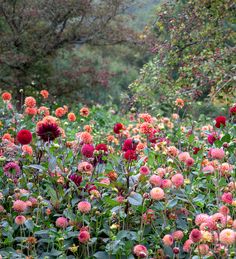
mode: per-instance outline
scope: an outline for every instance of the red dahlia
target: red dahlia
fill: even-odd
[[[59,137],[61,133],[60,130],[59,126],[55,123],[42,123],[44,124],[40,124],[37,129],[37,135],[45,142],[52,141],[58,137]]]
[[[235,105],[229,109],[230,115],[236,115],[236,105]]]
[[[95,150],[100,151],[104,151],[106,154],[108,151],[108,149],[106,144],[102,143],[100,144],[98,144],[95,148]]]
[[[94,147],[93,145],[88,144],[84,144],[82,147],[81,151],[82,155],[83,155],[88,158],[89,158],[93,157]]]
[[[133,150],[129,150],[124,153],[124,158],[129,161],[136,160],[137,160],[137,155],[135,151]]]
[[[124,125],[120,123],[117,123],[115,124],[113,129],[114,133],[119,134],[122,132],[120,131],[124,129]]]
[[[130,138],[128,140],[127,138],[124,142],[122,149],[123,151],[134,150],[136,149],[138,143],[134,140]]]
[[[226,117],[222,116],[219,116],[215,118],[216,124],[215,122],[215,127],[220,128],[222,126],[224,126],[225,128],[226,124]]]
[[[20,144],[25,145],[29,144],[32,140],[32,134],[29,130],[23,129],[19,131],[17,135],[17,140]]]

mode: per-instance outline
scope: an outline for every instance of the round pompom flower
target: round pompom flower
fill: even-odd
[[[213,148],[215,149],[211,149],[210,154],[213,159],[219,159],[219,160],[223,159],[225,154],[223,149],[219,148]]]
[[[90,113],[89,109],[86,107],[84,107],[80,109],[80,115],[83,117],[88,117]]]
[[[70,112],[67,116],[69,121],[72,122],[76,121],[76,117],[74,113],[72,112]]]
[[[146,258],[148,256],[148,252],[147,248],[143,245],[137,245],[133,248],[133,252],[137,257],[142,258]]]
[[[197,251],[198,251],[200,255],[207,255],[209,251],[209,246],[206,244],[201,244],[197,246]]]
[[[225,229],[221,231],[219,237],[219,239],[221,243],[226,245],[230,245],[234,244],[236,240],[236,236],[234,231],[230,229]]]
[[[191,246],[194,242],[190,239],[186,240],[183,246],[183,251],[188,253],[190,251],[191,247]]]
[[[4,174],[8,177],[12,179],[18,178],[20,176],[21,170],[19,166],[19,165],[14,162],[8,162],[3,168]]]
[[[124,153],[124,158],[129,161],[136,160],[137,160],[137,155],[135,151],[133,150],[129,150]]]
[[[172,235],[173,239],[176,240],[181,240],[184,236],[184,235],[183,231],[179,230],[178,230],[172,233]]]
[[[18,225],[23,225],[26,220],[26,218],[22,215],[20,215],[15,218],[15,223]]]
[[[41,90],[40,92],[41,96],[45,99],[48,98],[49,94],[50,93],[46,90]]]
[[[69,224],[69,223],[67,219],[68,218],[62,217],[58,217],[60,218],[57,218],[56,222],[56,226],[60,228],[66,228]]]
[[[134,142],[136,141],[130,138],[128,140],[127,138],[124,142],[122,149],[124,151],[132,150],[136,150],[137,145],[138,143]]]
[[[82,155],[88,158],[89,158],[93,157],[94,147],[93,145],[89,144],[84,144],[81,149],[81,151]]]
[[[215,118],[215,122],[216,120],[215,126],[216,128],[220,128],[221,126],[225,127],[226,125],[226,117],[222,116],[219,116]]]
[[[25,112],[26,114],[32,116],[36,115],[38,111],[37,108],[33,107],[26,107]]]
[[[55,110],[55,115],[60,118],[61,117],[65,115],[66,113],[65,109],[62,107],[60,107]]]
[[[152,175],[149,179],[149,183],[155,186],[156,186],[160,187],[162,183],[162,181],[161,177],[156,175]]]
[[[150,195],[152,199],[157,200],[162,200],[164,198],[165,194],[162,188],[156,187],[154,188],[150,191]]]
[[[60,136],[61,132],[59,126],[55,123],[50,123],[44,122],[46,123],[40,123],[37,128],[37,135],[45,142],[52,141],[58,137]]]
[[[162,240],[165,246],[171,246],[173,244],[174,240],[172,236],[168,234],[164,236]]]
[[[202,214],[198,214],[195,219],[195,223],[198,227],[199,226],[203,223],[207,222],[207,221],[209,218],[210,217],[206,214],[200,213]]]
[[[88,242],[90,238],[90,233],[88,231],[84,230],[82,231],[80,231],[78,236],[78,240],[82,243],[84,244]]]
[[[13,205],[13,209],[18,212],[23,212],[27,209],[27,205],[26,202],[25,202],[21,200],[17,200],[15,201],[14,201]]]
[[[176,188],[178,188],[184,184],[184,178],[182,174],[178,173],[176,174],[173,176],[172,176],[171,180],[173,184],[174,184]]]
[[[185,162],[186,160],[190,158],[190,154],[187,152],[181,152],[178,156],[178,157],[181,162]]]
[[[82,213],[86,214],[90,212],[91,208],[91,204],[89,202],[85,201],[82,201],[78,203],[78,210]]]
[[[95,150],[98,151],[104,151],[102,152],[106,153],[108,152],[108,148],[106,144],[102,143],[99,143],[101,144],[96,145]]]
[[[25,100],[25,104],[27,107],[32,108],[36,106],[36,101],[33,97],[29,96],[31,97],[26,97]]]
[[[233,200],[233,196],[232,193],[228,192],[224,193],[223,194],[221,197],[221,200],[224,202],[228,204],[232,204]]]
[[[23,129],[21,130],[17,133],[17,140],[20,144],[25,145],[30,144],[32,140],[32,134],[29,130]]]
[[[193,229],[191,232],[189,237],[192,241],[196,243],[200,241],[202,237],[202,236],[201,232],[197,229]]]
[[[22,148],[22,152],[23,150],[24,154],[32,155],[33,154],[33,150],[31,146],[27,145],[23,145]]]
[[[114,133],[116,134],[120,134],[123,129],[124,131],[124,125],[121,123],[116,123],[113,128]]]
[[[4,92],[2,95],[2,100],[5,102],[7,102],[11,100],[12,98],[11,94],[8,92]]]
[[[149,168],[146,166],[142,166],[139,171],[140,171],[140,174],[144,175],[148,175],[150,172]]]

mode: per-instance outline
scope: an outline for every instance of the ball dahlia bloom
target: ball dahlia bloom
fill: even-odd
[[[221,196],[221,200],[226,203],[228,204],[232,204],[233,200],[233,196],[232,193],[228,192],[227,192],[223,193],[223,195]]]
[[[78,210],[82,213],[86,214],[90,212],[91,208],[91,204],[89,202],[85,201],[82,201],[78,203]]]
[[[172,176],[171,180],[172,182],[175,186],[177,188],[181,187],[184,183],[184,178],[182,174],[178,173],[176,174],[173,176]]]
[[[194,243],[196,243],[200,241],[202,237],[202,235],[201,231],[200,231],[197,229],[193,229],[190,234],[189,237]]]
[[[122,147],[122,151],[135,150],[136,150],[137,144],[139,143],[136,143],[134,139],[130,138],[125,140],[123,145]]]
[[[127,150],[124,154],[124,158],[129,161],[137,160],[137,155],[135,151],[133,150]]]
[[[90,233],[86,230],[83,230],[79,232],[78,239],[82,244],[85,244],[89,241],[90,237]]]
[[[216,121],[215,126],[216,128],[220,128],[221,126],[225,127],[226,125],[226,117],[222,116],[219,116],[215,118],[215,123]]]
[[[179,230],[176,230],[176,231],[172,233],[172,236],[174,240],[181,240],[184,236],[184,235],[183,231]]]
[[[49,92],[46,90],[41,90],[40,92],[41,96],[45,99],[47,99],[49,95]]]
[[[84,144],[81,149],[81,151],[82,155],[88,158],[94,157],[93,156],[94,150],[94,146],[90,144]]]
[[[146,258],[148,256],[148,252],[147,248],[143,245],[136,245],[135,247],[134,245],[133,252],[137,257],[142,258]]]
[[[15,218],[15,223],[18,225],[23,225],[26,220],[26,218],[22,215],[20,215]]]
[[[150,195],[152,199],[157,200],[162,200],[165,196],[165,194],[162,188],[156,187],[155,187],[150,191]]]
[[[27,205],[25,201],[19,200],[17,200],[13,202],[13,209],[18,212],[23,212],[27,209]]]
[[[72,122],[76,121],[76,117],[74,113],[72,112],[70,112],[67,116],[69,121]]]
[[[26,145],[31,143],[32,139],[32,134],[29,130],[25,129],[20,130],[17,134],[17,138],[16,136],[18,142],[23,145]]]
[[[194,242],[190,239],[189,239],[187,240],[186,240],[183,246],[183,251],[188,253],[189,251],[190,253],[191,247],[191,246]]]
[[[210,150],[210,155],[213,159],[217,159],[222,160],[224,158],[225,154],[223,149],[221,148],[214,148]]]
[[[84,107],[80,109],[80,115],[83,117],[88,117],[90,113],[90,110],[86,107]]]
[[[31,97],[27,97],[25,98],[25,102],[24,102],[27,107],[30,108],[34,108],[36,106],[36,102],[35,98],[34,98],[30,96]]]
[[[120,134],[122,130],[126,129],[125,128],[123,124],[121,123],[116,123],[113,128],[114,133],[116,134]]]
[[[57,217],[56,224],[57,227],[65,229],[69,224],[68,219],[64,217],[59,217],[58,219]]]
[[[55,112],[56,117],[60,117],[59,118],[63,117],[66,113],[66,110],[62,107],[60,107],[56,109]]]
[[[8,102],[12,99],[12,95],[8,92],[4,92],[2,95],[2,99],[4,102]]]
[[[190,154],[187,152],[182,152],[178,155],[178,159],[182,162],[186,162],[185,161],[190,158]]]
[[[153,186],[157,186],[160,187],[162,183],[162,181],[161,177],[156,175],[152,175],[149,179],[149,183],[153,185]]]
[[[23,145],[22,148],[23,153],[26,154],[30,155],[30,157],[33,153],[33,150],[31,146],[29,145]]]
[[[173,235],[168,234],[166,235],[162,238],[162,240],[165,246],[171,246],[173,244],[174,240],[172,236]]]
[[[225,229],[221,231],[219,237],[220,242],[223,244],[227,245],[231,245],[235,243],[236,239],[236,232],[235,232],[231,229]]]
[[[148,175],[150,172],[149,168],[146,166],[142,166],[139,171],[141,175]]]
[[[236,105],[235,105],[229,109],[229,112],[231,116],[232,116],[236,115]]]

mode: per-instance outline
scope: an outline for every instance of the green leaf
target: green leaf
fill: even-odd
[[[138,193],[132,192],[128,198],[128,201],[131,205],[138,206],[142,204],[143,199],[142,195]]]
[[[176,206],[178,202],[178,200],[176,199],[172,199],[174,200],[170,200],[167,205],[168,208],[172,208]]]
[[[26,228],[31,232],[33,232],[34,224],[35,223],[31,220],[26,220],[24,224],[25,224]]]
[[[109,259],[109,255],[105,252],[103,251],[100,251],[96,252],[93,256],[94,258],[101,259]]]
[[[224,135],[221,139],[222,142],[224,143],[225,142],[229,143],[231,139],[231,138],[230,134],[228,134]]]

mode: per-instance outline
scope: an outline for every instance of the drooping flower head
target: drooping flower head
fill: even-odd
[[[60,136],[61,132],[59,126],[55,123],[49,123],[41,122],[43,123],[39,123],[37,127],[37,135],[45,142],[53,141],[54,140]]]

